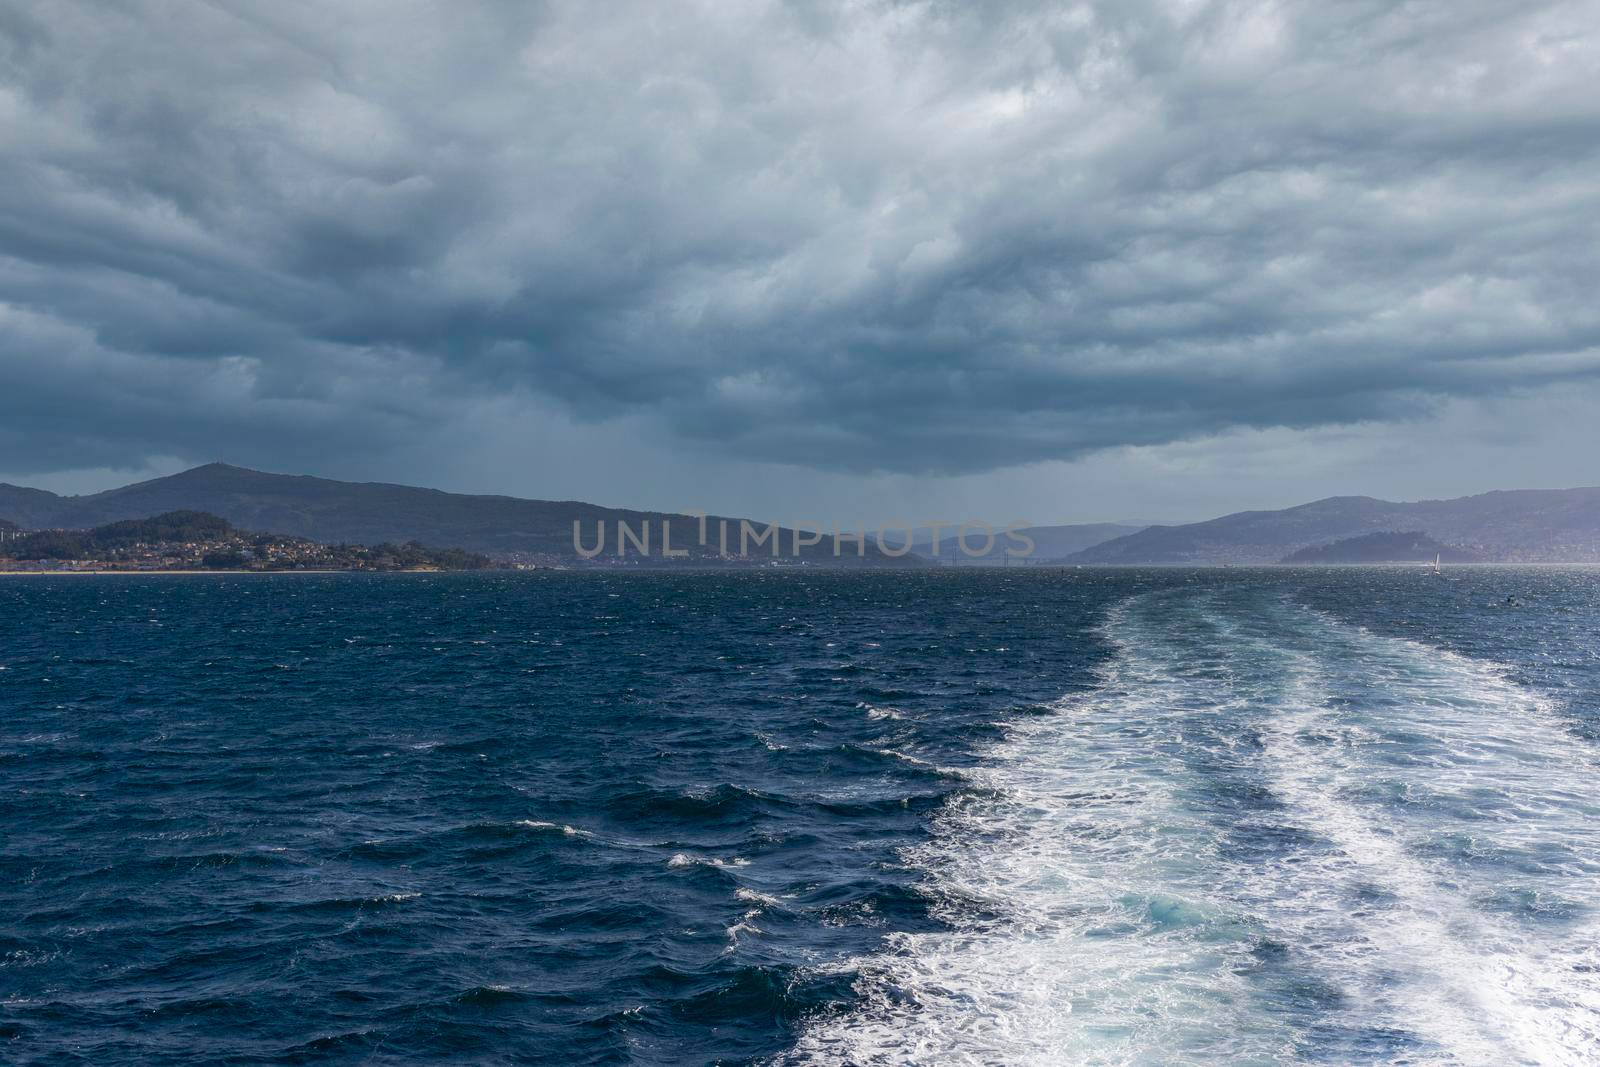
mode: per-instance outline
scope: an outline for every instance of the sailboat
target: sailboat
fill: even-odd
[[[1441,563],[1441,556],[1437,552],[1435,558],[1432,564],[1432,573],[1436,576],[1442,576]]]

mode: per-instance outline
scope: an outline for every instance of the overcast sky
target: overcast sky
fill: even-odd
[[[1600,480],[1600,12],[1593,0],[963,2],[502,3],[300,0],[0,0],[0,479],[83,492],[216,459],[266,469],[652,507],[818,518],[1183,519],[1353,492],[1407,499]]]

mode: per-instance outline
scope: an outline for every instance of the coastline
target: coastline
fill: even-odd
[[[267,570],[207,570],[197,569],[127,570],[112,569],[84,570],[0,570],[0,577],[9,576],[172,576],[184,575],[201,576],[359,574],[419,574],[468,573],[415,568],[378,571],[343,568],[325,568],[321,569]]]

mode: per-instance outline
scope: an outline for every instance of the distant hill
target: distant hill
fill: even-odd
[[[62,498],[43,490],[0,483],[0,513],[10,525],[23,529],[42,528],[50,524],[37,522],[40,516],[54,514],[57,504]]]
[[[87,532],[98,545],[118,547],[139,543],[213,540],[233,534],[236,530],[224,519],[212,514],[191,510],[165,513],[144,519],[130,519],[113,522]]]
[[[1500,491],[1456,499],[1398,503],[1366,497],[1334,497],[1282,510],[1241,512],[1204,522],[1177,526],[1157,526],[1088,548],[1069,558],[1075,563],[1100,564],[1270,563],[1304,548],[1374,533],[1402,530],[1424,531],[1429,537],[1473,553],[1488,562],[1600,562],[1600,488]]]
[[[1095,523],[1030,528],[1021,532],[1033,539],[1036,545],[1033,557],[1044,560],[1060,559],[1099,544],[1138,532],[1142,527],[1109,523]]]
[[[572,522],[581,521],[585,546],[593,546],[597,524],[605,521],[608,535],[604,556],[614,559],[616,521],[626,521],[636,532],[650,521],[653,553],[659,556],[662,519],[672,519],[673,546],[706,558],[716,550],[717,518],[708,519],[709,548],[697,546],[699,521],[686,516],[606,508],[575,501],[544,501],[492,495],[470,495],[382,483],[353,483],[313,477],[268,473],[216,463],[169,476],[85,496],[61,496],[41,490],[0,484],[0,511],[26,529],[86,528],[173,511],[200,511],[219,516],[241,529],[272,531],[326,543],[420,542],[431,546],[449,546],[504,556],[518,553],[574,558]],[[865,563],[917,565],[916,559],[886,557],[868,540]],[[803,558],[835,563],[830,539],[801,551]],[[729,520],[730,550],[737,550],[739,520]],[[853,544],[845,543],[841,563],[859,563]],[[792,534],[783,532],[783,555],[791,556]]]
[[[1404,532],[1380,532],[1344,539],[1327,544],[1300,549],[1280,561],[1287,564],[1340,564],[1426,562],[1436,559],[1444,563],[1476,562],[1482,558],[1480,554],[1443,544],[1418,531]]]
[[[1110,540],[1137,532],[1141,527],[1108,523],[1030,527],[1016,532],[1020,536],[1027,536],[1033,540],[1035,547],[1029,558],[1036,560],[1056,560]],[[942,530],[939,559],[957,558],[968,559],[956,543],[957,529]],[[1009,539],[997,528],[995,542],[988,553],[974,558],[1000,560],[1007,559],[1006,549],[1019,547],[1017,542]],[[912,548],[917,554],[932,558],[931,534],[918,530]],[[983,538],[980,530],[969,533],[968,543],[975,551],[982,546]]]

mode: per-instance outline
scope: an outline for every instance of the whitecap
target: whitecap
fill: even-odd
[[[592,832],[576,828],[572,826],[548,821],[526,819],[517,821],[516,825],[532,829],[545,829],[558,830],[566,836],[571,837],[593,837]]]

